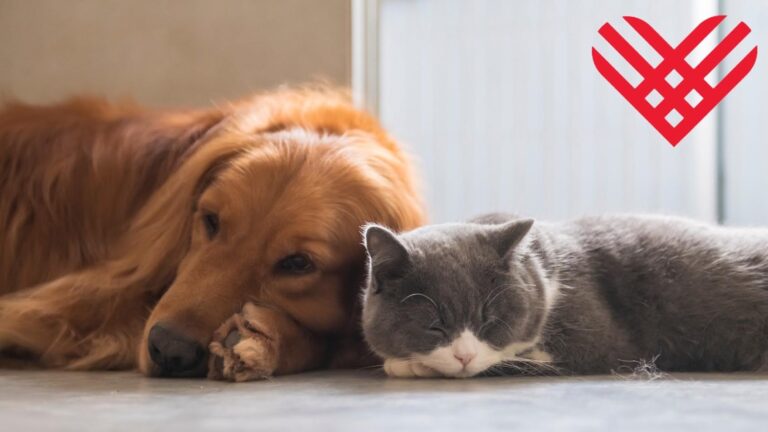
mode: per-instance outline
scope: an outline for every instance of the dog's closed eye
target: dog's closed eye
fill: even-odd
[[[213,239],[219,231],[220,227],[220,223],[219,218],[217,214],[212,212],[204,212],[202,216],[202,221],[209,239]]]
[[[287,256],[279,260],[276,265],[276,271],[279,273],[289,275],[301,275],[306,274],[314,270],[315,266],[310,257],[302,253],[296,253]]]

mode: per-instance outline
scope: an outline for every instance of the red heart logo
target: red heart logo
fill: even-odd
[[[729,72],[713,87],[704,79],[752,30],[742,21],[709,52],[699,64],[693,67],[684,59],[727,17],[722,15],[708,18],[699,25],[674,48],[648,23],[636,17],[625,16],[624,19],[663,59],[655,68],[607,22],[597,31],[642,77],[642,81],[636,86],[631,85],[593,46],[592,51],[593,62],[600,73],[653,127],[674,147],[746,76],[754,66],[757,56],[757,45]],[[661,101],[654,106],[646,99],[654,90],[661,95]],[[681,78],[675,85],[671,84],[665,79],[671,74],[676,74]],[[672,117],[682,118],[674,124],[666,119],[674,112],[678,113]],[[699,102],[690,103],[688,99]]]

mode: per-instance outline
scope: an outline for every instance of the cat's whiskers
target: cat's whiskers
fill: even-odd
[[[481,325],[477,332],[478,334],[482,334],[483,331],[485,327],[493,323],[493,319],[490,319]]]
[[[382,362],[382,364],[363,366],[359,367],[358,370],[364,370],[379,369],[383,369],[384,365]]]
[[[495,367],[496,372],[502,374],[504,374],[506,368],[510,368],[513,369],[518,372],[527,373],[528,371],[527,369],[523,368],[521,364],[513,363],[499,363],[493,366],[494,369]]]
[[[555,366],[549,361],[515,357],[517,358],[512,358],[503,360],[497,364],[506,367],[511,367],[522,371],[524,366],[529,370],[533,367],[535,372],[542,372],[534,368],[539,368],[559,375],[561,372],[559,368]]]
[[[508,333],[511,337],[514,337],[514,331],[511,325],[507,322],[499,317],[494,316],[488,321],[491,322],[499,322],[505,326]]]
[[[499,285],[490,292],[486,297],[482,303],[482,306],[485,307],[489,306],[504,290],[508,288],[513,287],[513,284],[509,283]]]

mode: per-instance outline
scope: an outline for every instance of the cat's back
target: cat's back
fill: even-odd
[[[581,218],[564,223],[555,229],[571,239],[570,243],[578,245],[581,268],[589,272],[601,285],[618,285],[616,289],[623,287],[654,292],[664,291],[665,295],[679,291],[688,294],[694,291],[713,296],[726,291],[728,287],[760,289],[768,294],[768,230],[761,228],[737,228],[723,227],[679,217],[644,215],[607,215]]]
[[[768,230],[756,228],[727,228],[677,217],[636,215],[608,215],[596,217],[587,217],[545,227],[555,239],[565,237],[570,245],[578,244],[578,251],[565,267],[572,271],[564,276],[590,299],[589,308],[606,308],[617,331],[648,359],[659,354],[659,366],[668,370],[739,370],[754,368],[765,348],[765,327],[768,314]]]
[[[613,253],[627,258],[640,257],[651,259],[687,258],[702,264],[701,260],[713,259],[722,260],[736,259],[741,260],[751,253],[768,258],[768,228],[745,228],[725,227],[676,216],[629,214],[609,215],[582,217],[556,226],[558,231],[566,233],[576,239],[586,252]]]

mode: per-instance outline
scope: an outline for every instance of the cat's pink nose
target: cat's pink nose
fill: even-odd
[[[459,353],[461,354],[454,353],[454,357],[465,367],[475,358],[475,353]]]

